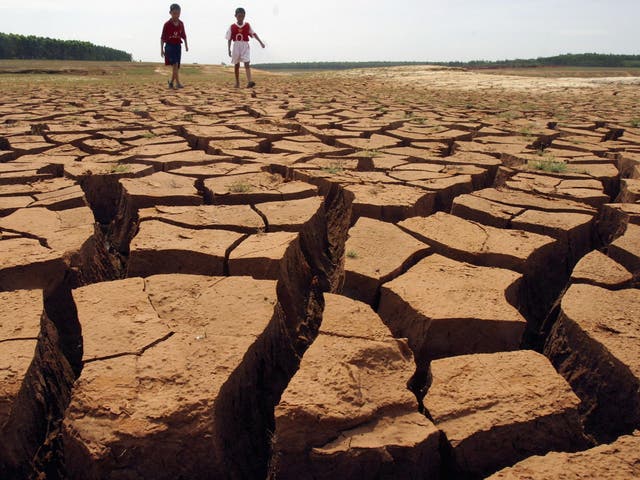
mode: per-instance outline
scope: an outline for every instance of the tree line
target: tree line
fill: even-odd
[[[619,68],[640,68],[640,55],[627,55],[585,53],[581,54],[567,54],[549,57],[540,57],[533,59],[518,59],[493,61],[485,60],[476,60],[465,62],[456,61],[442,62],[386,62],[382,61],[364,62],[300,62],[255,64],[255,67],[267,70],[338,70],[358,68],[370,68],[400,66],[432,65],[467,68],[522,68],[545,67],[596,67]]]
[[[585,53],[581,54],[566,54],[549,57],[540,57],[533,59],[521,59],[494,61],[489,61],[481,60],[466,62],[447,62],[447,65],[454,66],[460,66],[474,68],[508,68],[531,67],[594,67],[617,68],[635,68],[640,67],[640,55],[597,54],[595,53]]]
[[[0,33],[0,59],[78,60],[93,61],[132,61],[132,54],[123,51],[103,46],[97,46],[85,41],[52,39],[47,37],[27,36],[16,34]]]

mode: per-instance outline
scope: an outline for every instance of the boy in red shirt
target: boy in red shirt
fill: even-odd
[[[179,80],[179,71],[181,60],[181,43],[184,38],[185,50],[189,51],[184,24],[179,19],[182,10],[178,4],[171,4],[170,11],[171,18],[164,24],[161,39],[161,56],[165,58],[165,65],[172,65],[172,79],[168,83],[169,88],[173,89],[175,84],[175,89],[184,88]]]
[[[246,88],[251,88],[256,85],[252,80],[250,65],[250,54],[249,39],[252,37],[256,39],[264,49],[265,45],[261,40],[257,34],[253,31],[249,23],[244,22],[245,16],[245,12],[244,8],[237,8],[235,12],[237,23],[231,25],[226,34],[226,38],[228,41],[228,46],[229,54],[235,67],[235,76],[236,82],[235,87],[239,89],[239,80],[240,62],[244,62],[248,84]],[[231,46],[233,41],[233,51]]]

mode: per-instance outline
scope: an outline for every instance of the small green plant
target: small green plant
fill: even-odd
[[[234,193],[245,193],[249,192],[252,188],[251,185],[246,182],[237,181],[232,183],[228,186],[228,188],[229,192]]]
[[[143,137],[147,139],[150,139],[155,138],[158,136],[152,132],[149,132],[143,135]]]
[[[561,126],[560,123],[566,121],[569,117],[566,111],[557,111],[555,110],[551,112],[553,118],[558,121],[558,126]]]
[[[359,258],[359,257],[358,253],[354,250],[349,250],[346,254],[347,257],[351,259],[355,259]]]
[[[380,152],[374,149],[370,150],[364,150],[361,152],[361,156],[365,157],[370,158],[376,157],[380,155]]]
[[[635,118],[630,121],[630,125],[635,128],[636,128],[640,127],[640,118]]]
[[[324,167],[322,170],[325,172],[333,175],[334,174],[342,173],[343,169],[339,167]]]
[[[529,138],[533,137],[534,135],[531,127],[523,127],[518,130],[518,132],[519,134],[524,137]]]
[[[567,164],[561,161],[550,159],[545,159],[541,160],[532,161],[528,162],[527,166],[531,169],[539,170],[547,172],[558,173],[567,172]]]
[[[194,114],[185,114],[183,117],[184,120],[187,121],[193,121]]]
[[[328,165],[322,168],[321,170],[326,173],[333,175],[342,173],[344,170],[342,166],[337,162],[333,162]]]
[[[508,121],[514,120],[522,117],[522,116],[521,112],[516,111],[512,110],[508,110],[500,113],[497,115],[498,117]]]
[[[110,173],[117,174],[128,173],[132,171],[132,169],[130,165],[122,164],[117,164],[119,165],[114,165],[107,171]]]
[[[427,121],[427,119],[423,117],[416,117],[411,120],[411,123],[413,123],[421,125],[425,125]]]

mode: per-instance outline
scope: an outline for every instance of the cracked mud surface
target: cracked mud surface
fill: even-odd
[[[149,478],[508,478],[578,478],[586,472],[602,472],[602,478],[635,477],[638,472],[640,313],[640,116],[635,79],[543,79],[449,71],[391,68],[311,75],[263,75],[256,90],[231,90],[224,77],[197,78],[178,94],[161,89],[153,79],[120,84],[92,80],[65,84],[36,78],[6,89],[0,117],[0,478],[132,479]]]

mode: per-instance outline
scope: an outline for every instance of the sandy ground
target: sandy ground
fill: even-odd
[[[535,78],[524,76],[490,74],[474,71],[436,67],[420,66],[418,67],[395,67],[368,69],[359,69],[330,74],[348,77],[374,77],[378,80],[389,81],[406,85],[427,85],[432,88],[460,90],[486,90],[499,89],[526,92],[539,92],[560,91],[568,89],[598,88],[605,85],[610,86],[618,85],[623,86],[640,86],[640,77],[617,77],[577,78],[568,77],[552,78]]]

